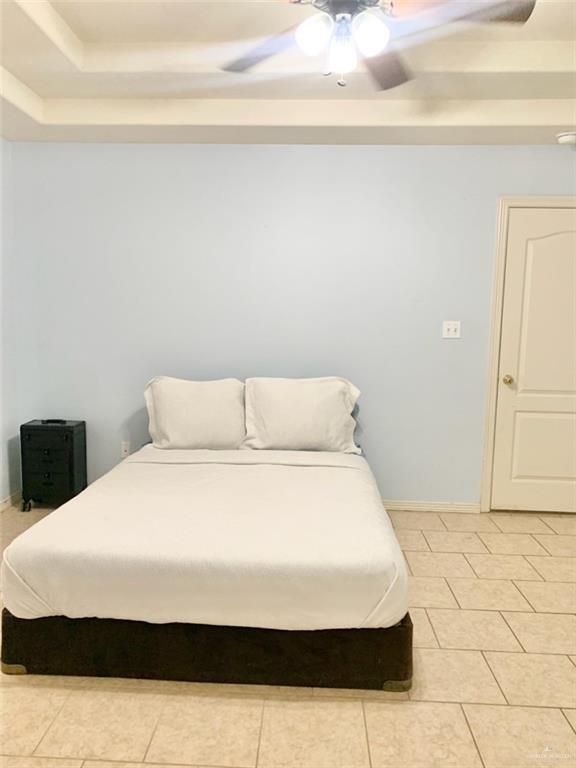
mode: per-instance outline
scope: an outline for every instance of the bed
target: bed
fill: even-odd
[[[13,541],[5,551],[2,564],[3,614],[2,664],[4,672],[141,677],[222,682],[407,690],[412,678],[412,626],[407,609],[407,578],[404,560],[370,468],[362,456],[331,452],[271,450],[162,450],[149,444]]]

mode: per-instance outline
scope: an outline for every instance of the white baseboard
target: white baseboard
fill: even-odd
[[[387,511],[439,512],[444,513],[448,512],[463,513],[481,513],[480,503],[449,502],[415,501],[389,500],[382,500]]]
[[[10,496],[0,501],[0,512],[2,512],[10,507],[15,506],[19,504],[21,500],[21,492],[16,492]]]

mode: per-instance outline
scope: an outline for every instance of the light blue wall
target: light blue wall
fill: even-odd
[[[475,502],[479,500],[491,285],[498,196],[506,194],[563,194],[576,192],[574,154],[557,147],[276,147],[161,145],[71,145],[13,144],[13,235],[5,265],[4,353],[9,364],[3,395],[8,408],[12,487],[18,485],[17,428],[21,421],[39,417],[84,418],[88,424],[90,477],[95,478],[117,463],[122,437],[136,445],[147,439],[142,393],[146,381],[157,373],[193,378],[266,375],[305,376],[336,374],[351,378],[361,389],[362,444],[387,499]],[[453,342],[441,340],[442,319],[462,320],[462,340]]]
[[[4,396],[4,384],[7,373],[6,366],[7,362],[6,349],[4,342],[4,326],[7,307],[6,302],[4,273],[8,258],[8,250],[12,241],[12,233],[11,226],[13,219],[11,208],[11,197],[10,193],[12,185],[11,162],[11,153],[12,145],[0,138],[0,502],[5,500],[9,496],[8,459],[9,421],[6,398]]]

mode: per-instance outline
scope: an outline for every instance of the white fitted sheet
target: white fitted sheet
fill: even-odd
[[[2,588],[6,607],[17,617],[29,619],[53,615],[140,620],[155,623],[177,622],[291,629],[386,627],[398,623],[407,611],[407,577],[403,556],[367,462],[359,456],[301,451],[258,451],[164,450],[146,446],[13,541],[5,551],[2,564]]]

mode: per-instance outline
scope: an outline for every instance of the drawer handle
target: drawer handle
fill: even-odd
[[[50,449],[44,449],[43,452],[43,454],[47,456],[50,455]]]
[[[49,472],[45,473],[44,473],[43,477],[46,479],[49,479],[51,476]]]

